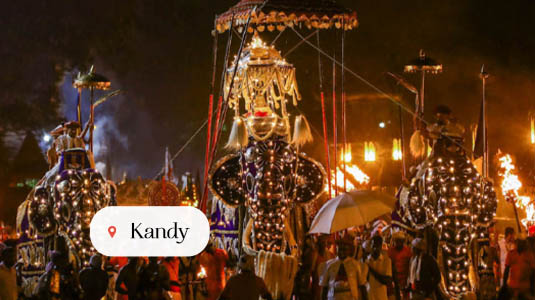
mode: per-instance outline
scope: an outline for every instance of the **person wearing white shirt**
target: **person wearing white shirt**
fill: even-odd
[[[321,295],[321,300],[359,300],[361,299],[366,300],[365,284],[366,280],[361,269],[363,265],[349,255],[352,251],[353,244],[351,239],[344,239],[337,241],[337,257],[326,262],[324,270],[319,283],[322,288]],[[362,297],[358,295],[360,291]]]
[[[371,252],[366,261],[368,268],[368,284],[367,288],[369,297],[369,300],[388,300],[387,289],[388,285],[392,284],[392,263],[387,254],[382,251],[383,244],[383,240],[381,236],[377,235],[372,238]]]
[[[515,232],[513,228],[508,226],[505,230],[505,237],[500,239],[498,242],[500,259],[500,274],[502,279],[504,274],[505,268],[507,254],[511,251],[514,250],[515,240]],[[503,279],[499,282],[503,285]]]

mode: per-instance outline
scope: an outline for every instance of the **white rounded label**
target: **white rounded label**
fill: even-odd
[[[100,253],[107,256],[193,256],[203,251],[208,242],[210,233],[209,223],[205,215],[197,208],[185,206],[110,206],[99,210],[92,219],[90,226],[90,238],[94,248]]]

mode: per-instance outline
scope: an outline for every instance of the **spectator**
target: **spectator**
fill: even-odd
[[[506,260],[503,280],[504,282],[504,286],[508,288],[514,298],[523,299],[531,298],[535,287],[531,285],[531,281],[533,274],[533,270],[535,267],[535,262],[533,257],[527,248],[527,241],[519,238],[516,242],[516,249],[510,251],[507,256]]]
[[[406,285],[409,273],[409,269],[410,261],[412,253],[409,247],[405,245],[406,237],[404,232],[400,231],[394,233],[392,237],[392,247],[388,251],[388,255],[392,262],[392,269],[395,291],[395,295],[397,300],[403,299],[404,300],[408,299],[408,293],[404,292],[403,291]]]
[[[84,295],[83,299],[88,300],[98,300],[105,296],[108,288],[108,274],[102,268],[102,255],[96,254],[91,257],[90,262],[90,267],[83,269],[80,273],[80,282]]]
[[[430,255],[425,252],[426,246],[425,242],[420,238],[415,238],[412,243],[412,251],[413,255],[410,262],[409,285],[410,294],[412,300],[434,299],[436,289],[437,289],[441,279],[441,274],[436,260]]]
[[[179,284],[179,262],[177,257],[166,257],[161,264],[166,268],[169,278],[169,290],[168,294],[172,300],[181,300],[181,296]]]
[[[205,280],[207,291],[207,295],[206,300],[216,300],[219,296],[223,289],[225,285],[226,278],[225,277],[225,268],[228,262],[228,256],[225,250],[214,247],[213,242],[210,240],[205,249],[199,256],[199,261],[202,267],[204,267],[206,272],[207,276]]]
[[[301,261],[294,281],[293,294],[296,300],[302,300],[304,299],[309,300],[313,299],[313,294],[312,277],[313,279],[312,270],[313,266],[317,257],[317,250],[312,236],[306,235],[304,245],[301,257]]]
[[[143,298],[139,298],[137,293],[139,282],[138,273],[137,271],[138,257],[129,257],[128,262],[125,266],[120,269],[116,282],[115,286],[115,290],[120,294],[128,296],[128,300],[137,300]]]
[[[317,245],[317,251],[315,251],[315,257],[312,264],[312,286],[313,290],[312,291],[314,300],[321,300],[321,288],[319,284],[319,278],[323,272],[325,268],[325,263],[335,257],[331,253],[328,248],[328,235],[318,236]]]
[[[365,289],[366,279],[362,276],[363,272],[361,270],[362,265],[350,255],[353,251],[353,244],[351,239],[342,239],[337,242],[337,257],[328,261],[326,264],[325,270],[320,278],[320,284],[322,288],[321,297],[322,300],[326,299],[333,300],[351,299],[354,300],[360,299],[359,294],[359,289],[365,300],[366,298],[366,293]]]
[[[267,300],[272,300],[272,297],[265,284],[262,278],[255,275],[254,258],[250,256],[241,256],[238,266],[241,271],[229,279],[219,299],[220,300],[244,300],[259,299],[260,296]]]
[[[204,291],[203,290],[202,285],[197,282],[197,275],[201,268],[199,261],[198,256],[194,256],[190,257],[179,257],[179,270],[180,268],[179,279],[181,296],[183,300],[196,300],[201,297]]]
[[[16,261],[16,253],[15,248],[11,247],[3,247],[0,251],[0,300],[16,300],[18,292],[17,284],[16,271],[14,266]]]
[[[139,278],[139,283],[138,287],[141,298],[145,300],[159,300],[164,299],[165,295],[170,288],[169,285],[169,275],[165,267],[159,264],[158,263],[158,257],[149,257],[149,263],[143,267],[140,273]]]
[[[498,241],[499,250],[500,254],[500,274],[502,279],[504,278],[504,274],[506,261],[506,258],[509,252],[510,251],[514,249],[515,241],[515,232],[513,228],[508,226],[505,230],[505,236]],[[502,280],[501,284],[502,286],[505,282],[506,281]]]
[[[117,279],[118,273],[119,270],[128,263],[128,257],[110,257],[105,264],[106,266],[106,271],[110,274],[111,272],[110,281],[109,279],[108,297],[109,299],[120,300],[128,300],[128,296],[115,292],[115,283]],[[122,288],[125,288],[124,283]]]
[[[372,238],[371,245],[371,254],[367,257],[366,263],[368,266],[368,294],[370,300],[388,300],[387,288],[392,284],[392,263],[387,254],[382,251],[383,243],[382,237],[377,235]]]
[[[79,299],[80,292],[78,286],[79,286],[77,273],[73,270],[72,266],[68,263],[68,257],[64,252],[56,251],[51,251],[51,262],[47,266],[46,271],[39,279],[37,287],[37,295],[38,299],[55,300],[66,300]]]

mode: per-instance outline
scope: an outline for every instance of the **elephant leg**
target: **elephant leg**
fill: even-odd
[[[251,217],[248,222],[242,237],[242,248],[244,252],[248,255],[257,257],[258,252],[252,247],[254,247],[252,242],[251,241],[251,237],[253,226],[253,220]]]

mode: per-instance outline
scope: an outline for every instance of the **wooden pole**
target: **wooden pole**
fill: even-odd
[[[333,141],[334,147],[334,164],[333,168],[335,173],[335,177],[334,179],[335,183],[334,186],[335,192],[335,196],[338,196],[338,192],[337,171],[337,161],[338,163],[337,156],[337,123],[336,102],[336,66],[334,62],[333,63],[333,73],[332,82],[333,88],[332,92],[333,100],[333,137],[334,143]]]
[[[89,144],[90,144],[89,148],[92,154],[93,152],[93,138],[94,124],[93,126],[94,120],[94,89],[92,86],[90,89],[90,126],[89,130],[90,130]]]
[[[488,156],[487,133],[486,110],[486,80],[489,75],[485,70],[483,64],[482,66],[480,76],[482,83],[482,110],[483,126],[482,131],[483,135],[482,140],[483,138],[483,166],[482,164],[483,172],[483,177],[486,178],[488,177],[488,167],[489,163]],[[515,214],[516,212],[516,206],[515,208]]]
[[[82,88],[78,88],[77,106],[77,121],[80,125],[80,126],[82,125],[81,106]]]

